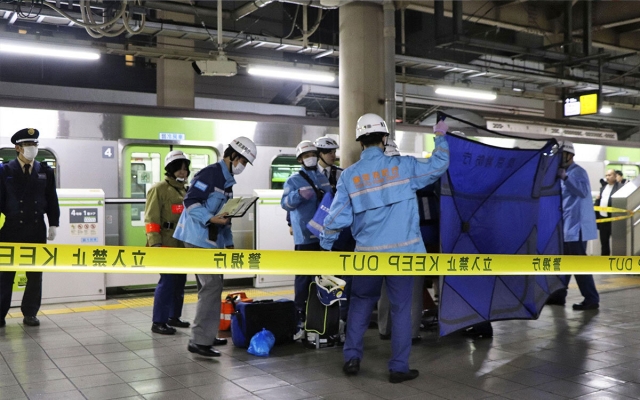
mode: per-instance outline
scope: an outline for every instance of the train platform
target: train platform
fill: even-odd
[[[365,354],[359,375],[352,377],[343,376],[341,348],[306,349],[299,343],[275,347],[269,357],[256,357],[230,344],[218,347],[223,354],[218,358],[208,359],[187,352],[190,329],[179,329],[175,336],[163,336],[151,332],[152,299],[149,295],[132,298],[114,298],[107,301],[43,306],[40,327],[23,326],[19,309],[13,308],[5,328],[0,328],[0,399],[83,399],[96,400],[119,399],[268,399],[286,400],[305,399],[525,399],[640,399],[640,276],[597,276],[596,281],[601,294],[600,310],[582,312],[572,310],[571,304],[582,300],[573,280],[566,307],[545,306],[538,321],[495,321],[493,338],[470,339],[458,333],[440,339],[435,329],[422,331],[422,341],[412,347],[411,367],[421,370],[417,379],[399,384],[388,383],[387,360],[390,354],[390,342],[380,340],[377,329],[369,329],[365,339]],[[248,295],[255,298],[292,297],[293,288],[285,287],[265,290],[247,289]],[[183,318],[192,321],[195,313],[195,293],[190,293],[186,299]]]

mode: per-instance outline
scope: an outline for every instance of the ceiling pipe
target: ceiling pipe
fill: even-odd
[[[188,5],[173,2],[159,1],[146,1],[143,5],[147,8],[164,11],[195,15],[194,9],[197,9],[198,15],[208,17],[217,18],[217,12],[215,9]],[[223,11],[221,16],[226,19],[231,18],[231,13]]]
[[[444,5],[443,0],[435,0],[434,5],[434,36],[437,42],[439,38],[443,36],[441,33],[444,27]]]
[[[475,22],[506,29],[540,36],[554,35],[557,32],[541,30],[542,29],[519,25],[495,20],[484,17],[473,16]],[[409,2],[405,8],[409,10],[426,13],[433,14],[435,13],[434,7],[423,5],[422,3],[414,2]],[[591,44],[600,47],[606,50],[619,51],[630,51],[635,49],[622,47],[606,43],[598,42],[594,42]],[[593,28],[595,30],[618,26],[614,23],[611,23]],[[450,11],[444,10],[444,16],[451,18],[454,14]],[[574,38],[574,42],[582,42],[582,39],[578,38]],[[581,30],[571,32],[577,34],[581,33]]]
[[[463,3],[460,1],[452,1],[452,11],[453,27],[452,25],[453,30],[453,34],[454,38],[459,35],[463,35]]]
[[[583,54],[588,57],[591,53],[592,35],[592,5],[590,0],[584,0],[583,3]]]
[[[571,54],[572,50],[572,39],[573,41],[572,34],[573,25],[572,10],[572,3],[569,1],[565,3],[564,28],[564,44],[563,46],[565,54]]]
[[[240,7],[232,12],[232,18],[236,21],[242,18],[275,1],[276,0],[256,0]],[[336,2],[336,5],[327,5],[323,4],[323,1],[315,0],[277,0],[282,3],[287,3],[324,9],[334,9],[341,5],[342,5],[340,1]]]
[[[395,54],[396,50],[395,41],[395,8],[392,2],[386,1],[383,6],[383,17],[384,23],[383,34],[384,48],[383,46],[384,66],[384,85],[385,107],[385,119],[388,125],[391,139],[395,139],[396,102],[396,92],[395,87],[396,71]]]
[[[233,20],[237,21],[242,18],[273,2],[275,0],[255,0],[244,5],[236,9],[231,13]]]

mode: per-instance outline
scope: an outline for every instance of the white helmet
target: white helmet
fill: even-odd
[[[392,139],[388,139],[385,147],[384,154],[387,156],[399,156],[401,155],[398,148],[397,144]]]
[[[167,154],[164,161],[164,164],[165,170],[171,162],[178,160],[187,160],[187,165],[191,164],[187,156],[180,150],[173,150]]]
[[[252,166],[257,154],[257,149],[255,143],[250,139],[246,137],[240,137],[236,138],[230,143],[230,147],[234,149],[239,155],[247,159]]]
[[[339,147],[338,143],[333,139],[329,137],[325,136],[324,136],[315,140],[314,145],[319,149],[327,150],[338,149]]]
[[[296,158],[298,158],[303,154],[309,152],[317,152],[317,148],[316,147],[312,142],[308,140],[303,140],[305,141],[300,142],[296,148]]]
[[[565,141],[559,141],[558,144],[561,150],[565,152],[570,153],[575,155],[575,151],[573,143],[567,140],[563,140]]]
[[[368,113],[363,115],[359,118],[357,122],[356,133],[356,140],[359,140],[361,136],[367,135],[371,133],[377,133],[388,134],[388,128],[386,123],[383,118],[382,118],[376,114]]]

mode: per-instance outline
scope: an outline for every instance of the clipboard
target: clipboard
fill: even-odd
[[[228,200],[220,211],[215,215],[217,216],[227,212],[226,218],[232,218],[243,217],[245,214],[253,205],[260,197],[255,196],[253,197],[243,197],[235,198]]]

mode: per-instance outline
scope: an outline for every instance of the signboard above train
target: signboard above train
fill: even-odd
[[[546,125],[531,123],[514,122],[506,121],[487,120],[487,128],[494,131],[515,134],[526,134],[556,136],[568,138],[572,137],[577,138],[600,139],[616,141],[618,140],[616,132],[611,130],[586,128],[569,126],[551,125]]]
[[[598,113],[599,96],[599,92],[587,92],[583,93],[573,93],[563,98],[563,116],[568,117],[590,115]]]

